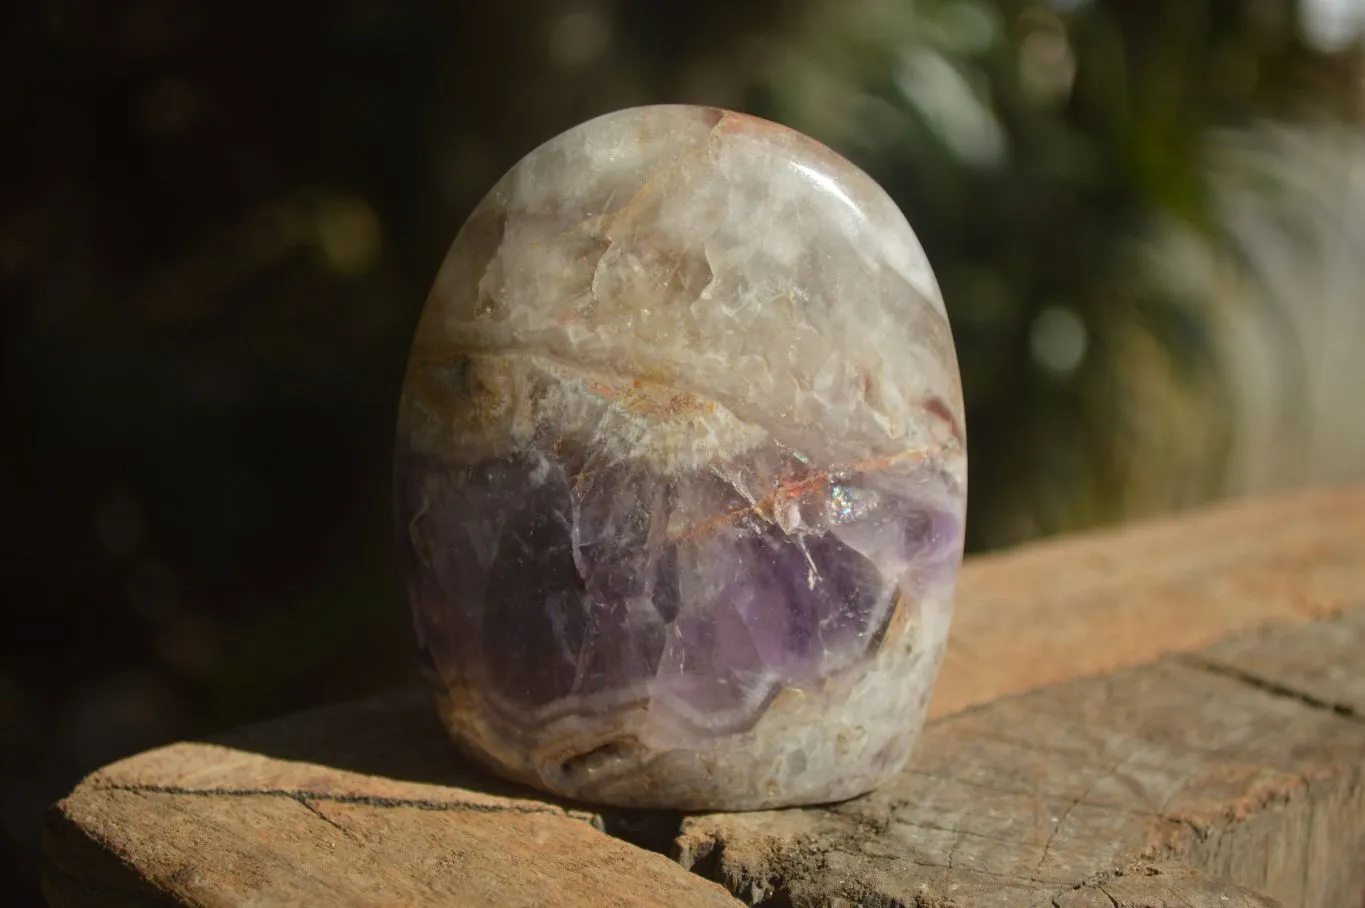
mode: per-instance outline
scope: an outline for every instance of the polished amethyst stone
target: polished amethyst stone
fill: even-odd
[[[947,633],[966,505],[961,391],[949,327],[933,275],[907,222],[879,186],[841,157],[793,131],[750,117],[708,108],[672,106],[625,110],[582,124],[533,151],[496,184],[454,240],[417,329],[400,410],[395,503],[402,570],[443,720],[463,750],[501,774],[554,793],[613,805],[741,809],[841,800],[878,786],[902,766],[921,727]]]

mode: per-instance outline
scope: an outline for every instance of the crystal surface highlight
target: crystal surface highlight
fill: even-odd
[[[400,564],[442,720],[463,750],[495,771],[549,792],[599,803],[691,809],[749,809],[841,800],[877,787],[902,767],[921,727],[946,638],[961,551],[966,489],[963,405],[952,339],[935,279],[909,224],[883,190],[845,159],[796,132],[749,116],[702,107],[664,106],[624,110],[584,123],[534,150],[498,182],[466,222],[443,263],[416,332],[400,408],[394,480]]]

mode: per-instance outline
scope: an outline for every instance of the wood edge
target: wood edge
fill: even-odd
[[[1104,895],[1122,908],[1149,904],[1140,900],[1147,895],[1136,889],[1132,901],[1123,896],[1124,874],[1137,878],[1163,874],[1174,879],[1179,873],[1186,889],[1173,888],[1172,880],[1159,881],[1173,896],[1181,895],[1194,907],[1205,903],[1195,899],[1227,896],[1231,902],[1208,901],[1223,908],[1264,908],[1278,903],[1232,882],[1213,876],[1193,861],[1196,844],[1217,838],[1256,822],[1275,822],[1275,813],[1309,797],[1309,786],[1347,784],[1350,773],[1365,779],[1365,750],[1353,764],[1336,767],[1337,775],[1329,777],[1321,773],[1246,792],[1209,805],[1208,815],[1197,824],[1171,824],[1164,839],[1154,832],[1145,861],[1074,883],[1073,892],[1090,890]],[[98,839],[68,815],[67,807],[78,797],[98,798],[107,790],[128,791],[128,787],[102,786],[96,783],[81,787],[50,809],[44,829],[44,889],[50,904],[62,908],[101,905],[174,905],[179,903],[120,857],[115,847]],[[1291,690],[1266,690],[1253,679],[1231,678],[1264,693],[1295,702],[1301,710],[1336,713],[1335,709],[1298,696]],[[1200,671],[1209,671],[1202,656],[1176,654],[1133,669],[1159,671],[1164,664]],[[692,860],[674,856],[678,863],[712,882],[721,882],[720,876],[688,865],[705,864],[706,854]],[[1262,646],[1275,649],[1276,635],[1256,630]],[[200,797],[203,793],[152,789],[146,793]],[[1281,623],[1280,631],[1291,634],[1301,630],[1292,623]],[[639,847],[628,838],[598,830],[602,834]],[[366,709],[376,708],[374,699],[357,702]],[[1271,836],[1287,834],[1288,826],[1268,832]],[[288,792],[252,792],[287,797]],[[1068,902],[1058,899],[1059,908],[1068,908]],[[1365,880],[1365,859],[1361,862],[1361,876]],[[1358,714],[1345,718],[1365,722]],[[674,844],[687,847],[681,836]],[[564,814],[565,820],[584,822]],[[659,848],[641,848],[658,854]],[[1337,857],[1352,858],[1344,852]]]
[[[93,833],[71,817],[67,808],[73,798],[84,795],[79,787],[72,794],[49,807],[44,816],[41,837],[41,888],[45,903],[52,908],[169,908],[179,904],[119,855],[117,849],[95,837]]]
[[[960,574],[949,642],[927,715],[934,720],[1008,696],[1077,678],[1145,664],[1170,653],[1196,651],[1235,634],[1274,624],[1296,624],[1328,618],[1365,603],[1365,485],[1323,485],[1272,496],[1224,501],[1197,509],[1034,541],[1012,549],[968,557]],[[1355,555],[1349,570],[1357,583],[1354,598],[1339,591],[1345,582],[1332,577],[1330,594],[1317,598],[1285,590],[1267,589],[1256,598],[1257,608],[1239,608],[1232,591],[1207,592],[1212,588],[1267,579],[1265,563],[1286,545],[1297,550],[1281,572],[1306,586],[1340,569],[1341,550]],[[1123,563],[1125,551],[1147,566],[1145,574],[1119,589],[1098,589],[1095,596],[1056,595],[1057,589],[1035,590],[1038,579],[1066,573],[1069,564]],[[1213,552],[1206,561],[1179,565],[1179,576],[1142,556],[1197,552],[1205,540],[1247,537],[1243,552]],[[1191,601],[1181,616],[1169,601],[1172,591],[1185,591]],[[1121,634],[1114,626],[1139,627],[1142,633]],[[1331,540],[1340,552],[1323,551]],[[1069,646],[1049,646],[1053,641],[1069,641]],[[1154,613],[1154,621],[1142,621],[1145,613]]]
[[[1303,905],[1324,908],[1365,908],[1365,710],[1344,708],[1338,702],[1303,693],[1290,684],[1266,681],[1253,671],[1226,672],[1217,660],[1197,654],[1174,654],[1112,673],[1077,679],[983,706],[981,710],[1006,709],[1015,717],[1072,715],[1076,703],[1110,699],[1110,683],[1130,692],[1118,701],[1130,709],[1134,690],[1185,689],[1199,681],[1219,687],[1238,704],[1235,716],[1257,716],[1262,730],[1287,720],[1296,728],[1292,745],[1262,752],[1252,737],[1238,747],[1181,745],[1186,754],[1206,757],[1219,771],[1191,776],[1183,784],[1199,783],[1180,794],[1197,796],[1158,808],[1069,801],[1066,808],[1088,806],[1128,813],[1142,821],[1124,839],[1126,854],[1112,866],[1080,868],[1072,879],[1046,884],[1052,894],[1040,901],[1042,890],[1019,904],[1057,908],[1147,908],[1167,904],[1198,908],[1265,908]],[[764,881],[782,897],[813,893],[850,898],[850,893],[829,888],[817,864],[804,873],[799,845],[820,826],[780,828],[767,843],[757,827],[714,813],[685,826],[678,840],[680,862],[714,879]],[[1291,650],[1283,635],[1307,636],[1318,628],[1281,621],[1272,633],[1258,628],[1248,632],[1265,656]],[[972,885],[947,874],[975,870],[960,864],[932,865],[924,877],[939,888],[924,891],[925,906],[950,905],[945,884]],[[865,836],[878,836],[879,813],[852,820],[856,854]],[[979,773],[961,781],[921,765],[922,775],[971,788],[983,785]],[[1365,608],[1313,623],[1365,626]],[[973,722],[966,712],[935,723],[947,735],[958,721]],[[897,903],[901,890],[873,892],[872,901]],[[1182,712],[1157,711],[1172,728],[1183,723]],[[1054,688],[1062,700],[1040,710],[1036,698],[1048,698]],[[1091,684],[1104,686],[1103,696],[1076,695]],[[1348,900],[1320,901],[1325,892]],[[1017,795],[1018,789],[1000,788],[996,794]],[[1003,885],[1037,881],[1022,876]],[[1365,678],[1363,661],[1353,677]],[[981,733],[968,729],[968,741]]]
[[[50,808],[42,836],[45,859],[44,888],[52,905],[120,904],[122,898],[129,904],[175,904],[164,892],[142,878],[105,843],[95,840],[66,814],[71,797],[95,793],[105,770],[97,770],[80,783],[68,798]],[[1116,551],[1133,544],[1131,540],[1159,538],[1162,528],[1178,525],[1188,528],[1192,521],[1200,533],[1207,533],[1213,516],[1224,522],[1230,515],[1240,522],[1252,513],[1271,520],[1289,510],[1314,510],[1326,496],[1351,519],[1365,523],[1365,488],[1348,490],[1350,500],[1344,503],[1338,497],[1342,489],[1312,490],[1285,498],[1236,503],[1219,508],[1215,513],[1182,518],[1163,518],[1143,526],[1120,528],[1112,532],[1050,541],[998,556],[987,556],[998,571],[1001,563],[1034,565],[1034,558],[1065,559],[1077,546],[1093,551],[1098,546],[1112,546]],[[999,684],[990,698],[939,710],[934,718],[943,718],[963,709],[1042,687],[1157,662],[1169,653],[1198,651],[1225,638],[1245,632],[1281,628],[1288,630],[1316,617],[1290,603],[1268,620],[1262,616],[1253,624],[1227,623],[1212,640],[1148,654],[1131,662],[1086,663],[1068,664],[1064,675],[1030,683],[1013,676],[1010,684]],[[83,892],[84,882],[92,873],[120,881],[112,889]],[[1357,544],[1363,551],[1356,573],[1365,587],[1365,534]],[[1103,614],[1102,603],[1079,612],[1083,620],[1094,620]],[[1240,563],[1216,567],[1223,577],[1236,574]],[[369,709],[382,708],[388,697],[361,701]],[[1010,652],[1007,646],[998,653],[995,661],[1008,661]],[[1337,532],[1333,524],[1320,528],[1323,535]],[[346,704],[323,709],[347,709]],[[290,716],[273,721],[289,723]]]

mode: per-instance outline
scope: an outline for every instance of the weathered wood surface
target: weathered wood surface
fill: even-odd
[[[1308,491],[1277,498],[1231,503],[1199,512],[1138,523],[1113,531],[1049,540],[972,560],[961,577],[951,641],[931,708],[931,716],[940,716],[1005,695],[1085,675],[1141,664],[1173,651],[1199,648],[1231,632],[1275,621],[1300,621],[1325,616],[1365,601],[1365,486]]]
[[[757,902],[820,904],[839,897],[851,904],[1000,906],[1202,904],[1192,892],[1214,893],[1207,903],[1361,908],[1365,903],[1365,718],[1348,704],[1365,682],[1365,614],[1356,613],[1307,625],[1283,626],[1103,677],[1072,681],[997,702],[933,723],[905,774],[872,796],[829,808],[687,818],[679,835],[680,860]],[[1349,659],[1328,672],[1315,643],[1325,637]],[[1171,890],[1165,901],[1151,901],[1162,884]],[[1196,886],[1187,876],[1192,870],[1204,874]]]
[[[931,724],[905,774],[874,795],[828,808],[684,817],[575,808],[499,782],[457,761],[421,696],[401,695],[327,709],[232,733],[216,743],[182,743],[127,759],[93,775],[52,811],[46,832],[47,896],[53,905],[663,905],[1100,906],[1296,906],[1365,908],[1365,630],[1365,520],[1365,493],[1352,489],[1239,506],[1108,534],[1050,543],[975,562],[965,573],[958,625],[938,696],[938,714],[982,702]],[[674,859],[634,846],[610,832],[659,849]]]
[[[667,858],[606,835],[600,814],[548,801],[490,777],[456,759],[425,698],[414,693],[325,709],[231,733],[216,743],[181,743],[111,765],[92,776],[53,812],[46,833],[48,901],[55,906],[170,904],[174,905],[595,906],[738,905],[721,887],[689,873]]]

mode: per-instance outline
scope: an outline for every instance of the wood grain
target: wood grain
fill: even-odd
[[[968,711],[930,725],[907,772],[871,796],[828,808],[688,818],[679,837],[679,860],[759,903],[813,905],[843,898],[848,904],[962,906],[1212,904],[1360,908],[1365,892],[1365,717],[1339,703],[1365,679],[1365,659],[1356,657],[1331,674],[1310,669],[1321,662],[1311,642],[1340,634],[1360,645],[1365,615],[1358,614],[1259,632],[1195,654],[1174,656],[1106,676],[1064,683]],[[1318,682],[1310,695],[1292,685],[1303,671]],[[1240,668],[1229,672],[1221,660],[1236,651]]]
[[[1085,675],[1141,664],[1173,651],[1200,648],[1229,633],[1276,621],[1306,621],[1365,603],[1365,486],[1304,491],[1281,497],[1229,503],[1190,514],[1176,515],[1099,533],[1062,537],[971,560],[961,575],[951,639],[930,709],[931,716],[942,716],[1010,694]]]
[[[54,905],[520,905],[1015,906],[1127,908],[1158,906],[1365,908],[1365,610],[1352,606],[1365,601],[1365,491],[1343,490],[1244,504],[1108,533],[1051,542],[974,562],[964,572],[957,625],[931,723],[904,774],[872,796],[824,808],[696,817],[603,810],[555,801],[490,777],[458,759],[421,694],[396,693],[139,754],[95,773],[51,811],[45,834],[47,899]]]
[[[687,872],[661,855],[635,847],[602,832],[608,822],[596,811],[555,802],[503,782],[456,758],[425,697],[414,693],[402,693],[325,709],[234,732],[212,742],[187,742],[147,752],[94,773],[53,812],[46,833],[48,901],[55,906],[132,905],[324,905],[593,906],[737,905],[722,888]]]

